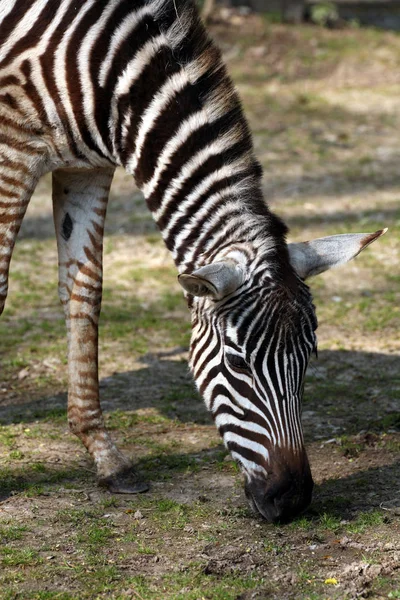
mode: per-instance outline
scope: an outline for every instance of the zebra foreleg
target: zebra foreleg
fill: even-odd
[[[102,252],[104,223],[109,191],[113,175],[113,169],[96,170],[60,170],[53,173],[53,206],[59,258],[59,295],[64,308],[68,333],[68,365],[69,379],[68,402],[68,419],[70,428],[84,444],[96,464],[99,484],[117,493],[136,493],[146,491],[148,486],[137,481],[130,463],[117,449],[106,430],[99,400],[98,369],[98,324],[101,306],[102,284]]]
[[[23,152],[15,151],[15,157],[10,158],[10,150],[4,155],[0,150],[0,316],[4,309],[8,291],[8,279],[10,262],[17,235],[31,197],[40,174],[40,165],[41,157],[32,155],[25,156]]]

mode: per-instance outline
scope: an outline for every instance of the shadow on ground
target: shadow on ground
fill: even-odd
[[[368,468],[359,468],[353,473],[325,480],[315,486],[312,505],[300,519],[304,519],[311,524],[318,521],[327,513],[333,518],[352,520],[360,513],[379,508],[387,510],[389,514],[399,514],[400,504],[400,489],[398,484],[400,473],[400,461]],[[222,450],[221,446],[210,450],[206,449],[199,452],[162,454],[140,459],[135,466],[142,478],[150,483],[149,497],[153,496],[155,483],[158,490],[161,484],[172,481],[176,492],[176,498],[180,499],[179,493],[184,489],[183,502],[198,501],[199,497],[206,501],[223,499],[226,489],[226,483],[223,473],[210,477],[210,469],[216,468]],[[39,471],[36,464],[25,464],[16,470],[0,470],[0,502],[17,493],[25,492],[29,495],[41,494],[48,495],[65,485],[72,492],[83,492],[96,488],[96,480],[94,471],[82,466],[52,463]],[[246,511],[250,517],[255,517],[250,508]],[[212,480],[212,490],[206,482]],[[129,495],[119,497],[130,499]],[[203,498],[202,492],[206,494]]]
[[[370,429],[380,430],[399,426],[400,370],[400,356],[391,354],[335,350],[320,351],[318,360],[313,359],[307,373],[303,406],[303,417],[306,439],[310,441],[330,437],[332,433],[351,434]],[[100,381],[101,398],[104,412],[111,415],[115,411],[125,411],[129,413],[151,409],[163,416],[180,423],[211,424],[211,419],[195,387],[181,347],[170,351],[157,354],[148,354],[138,359],[136,364],[141,366],[133,371],[117,373]],[[4,396],[0,403],[0,424],[46,420],[66,414],[66,394],[63,393],[34,400]]]

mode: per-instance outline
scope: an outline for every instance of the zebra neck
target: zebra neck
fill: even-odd
[[[218,168],[200,176],[198,172],[184,179],[178,176],[170,181],[161,197],[154,194],[146,195],[146,199],[153,213],[154,218],[180,272],[194,269],[211,260],[220,252],[238,243],[264,239],[269,212],[261,197],[258,180],[251,161],[242,159],[229,164],[223,164]],[[193,157],[185,166],[184,174],[191,173],[191,167],[195,161]]]
[[[209,38],[198,16],[193,3],[188,0],[148,0],[142,10],[147,14],[148,27],[138,26],[143,38],[133,59],[128,61],[115,89],[111,145],[118,158],[117,162],[133,175],[179,268],[196,266],[204,253],[211,253],[221,244],[238,243],[247,231],[260,230],[260,214],[266,222],[269,213],[262,201],[260,189],[261,170],[254,156],[251,135],[233,84],[221,60],[220,52]]]

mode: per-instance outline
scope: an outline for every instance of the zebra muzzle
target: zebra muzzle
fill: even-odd
[[[290,521],[307,508],[311,502],[314,483],[312,477],[307,457],[306,457],[300,470],[293,470],[286,466],[284,469],[278,469],[271,472],[266,479],[262,478],[258,475],[247,480],[245,486],[245,493],[252,509],[269,522],[280,522],[282,523]]]

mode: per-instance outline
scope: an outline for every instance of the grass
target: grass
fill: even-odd
[[[3,567],[14,567],[16,566],[21,567],[32,566],[36,566],[40,564],[41,560],[38,554],[35,550],[27,549],[2,548],[0,551],[0,562]]]
[[[61,468],[57,470],[48,467],[40,463],[21,466],[20,461],[12,465],[11,458],[6,467],[0,466],[0,486],[3,494],[10,494],[22,492],[29,497],[40,495],[45,491],[45,487],[56,483],[73,481],[82,477],[82,471],[77,468],[67,467],[69,468]]]
[[[20,540],[24,538],[24,534],[26,533],[28,529],[26,525],[8,525],[4,524],[4,525],[0,527],[0,539],[3,544],[11,541]]]

